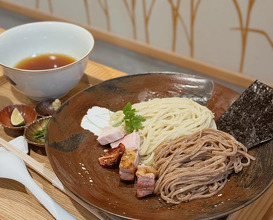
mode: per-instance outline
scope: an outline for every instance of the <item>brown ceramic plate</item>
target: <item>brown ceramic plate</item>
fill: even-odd
[[[217,119],[231,104],[240,95],[231,89],[211,81],[187,75],[171,73],[167,74],[151,73],[122,77],[107,81],[89,88],[79,93],[63,104],[48,124],[46,143],[46,151],[51,164],[56,174],[64,185],[83,200],[105,211],[128,218],[147,219],[186,219],[215,218],[225,216],[249,204],[259,197],[272,183],[273,151],[272,142],[267,143],[267,146],[259,146],[250,150],[250,154],[254,155],[256,159],[251,165],[238,174],[233,174],[224,189],[217,195],[207,199],[200,199],[178,205],[168,205],[156,196],[152,196],[142,199],[136,199],[136,186],[132,184],[126,184],[120,181],[117,169],[107,169],[100,166],[98,162],[98,158],[105,148],[99,145],[94,135],[80,126],[81,120],[91,106],[102,106],[114,111],[122,109],[127,102],[136,103],[157,97],[186,96],[208,106],[215,114]]]

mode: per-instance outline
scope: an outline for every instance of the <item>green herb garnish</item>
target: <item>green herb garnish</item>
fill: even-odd
[[[128,133],[132,133],[135,129],[136,131],[142,128],[142,121],[143,123],[146,119],[143,117],[134,113],[136,113],[136,109],[133,109],[132,106],[130,102],[129,102],[124,106],[123,110],[124,118],[117,124],[114,126],[119,126],[123,121],[125,124],[125,129]]]

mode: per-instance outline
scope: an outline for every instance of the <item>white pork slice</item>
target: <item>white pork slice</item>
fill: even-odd
[[[105,145],[116,141],[122,138],[123,138],[126,133],[126,132],[121,126],[117,127],[109,126],[107,126],[103,128],[101,133],[98,137],[97,139],[98,141],[101,145]]]
[[[140,146],[140,137],[138,133],[137,132],[133,132],[125,136],[119,140],[116,141],[110,144],[112,148],[114,148],[118,147],[121,142],[125,147],[127,149],[135,150],[139,150]]]

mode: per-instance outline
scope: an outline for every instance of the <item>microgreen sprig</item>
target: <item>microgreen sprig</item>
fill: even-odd
[[[128,133],[132,133],[135,129],[137,131],[142,128],[142,121],[143,123],[146,119],[145,118],[141,116],[136,114],[136,109],[132,108],[132,104],[129,102],[124,106],[123,111],[124,117],[122,121],[119,124],[118,122],[119,126],[123,121],[125,124],[125,129]]]

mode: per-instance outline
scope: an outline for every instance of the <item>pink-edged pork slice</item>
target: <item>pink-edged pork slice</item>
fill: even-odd
[[[120,164],[119,165],[119,169],[120,179],[123,181],[127,181],[131,182],[134,181],[135,177],[135,174],[139,160],[138,151],[136,150],[126,149],[126,147],[125,146],[125,151],[121,158]]]
[[[148,195],[153,194],[155,185],[156,171],[153,167],[149,166],[141,165],[139,165],[137,169],[136,175],[137,177],[137,197],[139,198],[144,197]]]
[[[110,144],[111,147],[114,148],[118,147],[121,142],[125,147],[126,149],[139,150],[140,146],[140,137],[138,133],[137,132],[133,132],[125,136],[119,140],[116,141]]]
[[[98,137],[97,139],[98,141],[101,145],[105,145],[116,141],[124,137],[126,133],[126,132],[121,126],[117,127],[109,126],[107,126],[103,128],[101,133]]]

